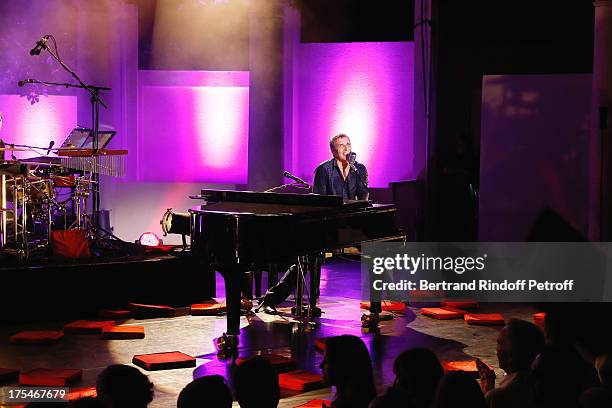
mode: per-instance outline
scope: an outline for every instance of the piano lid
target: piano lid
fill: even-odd
[[[254,203],[279,204],[321,207],[340,207],[344,206],[357,207],[366,207],[370,205],[370,201],[343,201],[342,197],[338,196],[313,194],[282,193],[245,191],[223,190],[201,189],[201,196],[189,196],[195,199],[203,199],[209,202],[233,202]]]

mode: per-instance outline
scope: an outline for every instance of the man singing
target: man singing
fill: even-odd
[[[313,189],[313,193],[318,194],[342,196],[346,200],[367,200],[368,196],[367,177],[367,171],[365,165],[350,160],[351,144],[349,137],[344,134],[338,134],[330,139],[330,147],[333,158],[322,163],[316,168]],[[288,297],[292,289],[297,276],[297,266],[293,265],[286,272],[277,284],[268,290],[258,310],[265,306],[266,313],[276,313],[275,307]],[[323,259],[321,254],[309,259],[311,270],[316,270],[320,274],[320,265]],[[310,295],[318,297],[318,293]]]
[[[349,155],[351,152],[351,143],[349,137],[344,134],[338,134],[330,139],[330,148],[333,156],[331,160],[326,161],[322,163],[316,168],[313,189],[313,193],[318,194],[342,196],[346,200],[366,200],[368,197],[367,178],[368,180],[367,169],[363,164],[355,162],[351,164],[349,161]]]

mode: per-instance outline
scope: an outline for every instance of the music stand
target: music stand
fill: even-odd
[[[60,147],[60,149],[69,149],[73,148],[88,149],[94,149],[95,142],[94,138],[95,138],[93,130],[86,128],[78,127],[73,129],[69,135],[64,141]],[[106,147],[117,132],[113,130],[104,131],[100,130],[98,132],[98,148],[101,149]]]

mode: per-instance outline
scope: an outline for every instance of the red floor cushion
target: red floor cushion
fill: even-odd
[[[6,368],[0,368],[0,384],[6,384],[18,381],[19,377],[20,370],[18,369]]]
[[[478,302],[471,300],[467,300],[465,301],[442,301],[441,304],[442,307],[449,307],[461,309],[471,309],[478,308],[479,305]]]
[[[96,387],[94,386],[90,386],[92,387],[76,388],[70,388],[68,396],[68,400],[71,401],[77,400],[88,397],[96,397],[97,395]]]
[[[467,313],[464,315],[464,319],[468,325],[504,325],[505,323],[504,317],[500,314],[496,313]]]
[[[63,338],[64,332],[60,330],[35,330],[33,331],[23,331],[16,334],[10,337],[10,341],[14,344],[33,345],[39,345],[50,344],[58,341]]]
[[[405,312],[406,308],[406,304],[403,302],[394,301],[386,300],[381,301],[382,311],[397,312]],[[364,301],[360,303],[360,308],[363,309],[370,310],[370,301]]]
[[[321,352],[324,352],[325,350],[325,344],[326,340],[330,337],[326,337],[322,338],[317,338],[314,343],[315,349]]]
[[[545,312],[540,312],[538,313],[534,313],[532,317],[533,317],[533,320],[534,324],[541,328],[544,328],[544,322],[546,314]]]
[[[111,326],[115,324],[114,320],[99,321],[83,320],[77,320],[64,325],[64,332],[74,334],[100,334],[103,328],[107,326]]]
[[[132,311],[128,310],[116,309],[103,309],[98,311],[98,317],[102,319],[124,320],[128,319],[132,317]]]
[[[438,308],[435,307],[431,308],[421,308],[421,314],[436,319],[444,320],[449,319],[459,319],[463,317],[466,312],[462,310],[454,308],[448,307],[442,307]]]
[[[136,355],[133,358],[132,363],[142,368],[150,371],[181,368],[192,367],[196,367],[196,359],[193,357],[178,351],[171,352],[165,352],[148,354]]]
[[[323,381],[321,375],[312,373],[302,370],[297,370],[279,374],[279,384],[281,388],[283,388],[300,391],[309,391],[323,387]]]
[[[206,316],[217,315],[226,312],[227,307],[226,307],[225,303],[214,303],[209,303],[192,304],[190,311],[191,315],[198,316]]]
[[[142,319],[148,318],[169,317],[174,317],[176,312],[175,308],[163,305],[140,304],[138,303],[129,303],[128,308],[132,311],[135,318]]]
[[[101,336],[102,339],[114,340],[127,339],[143,339],[145,336],[144,326],[108,326],[103,329]]]
[[[52,386],[63,387],[71,385],[81,379],[82,375],[82,369],[61,369],[37,368],[20,374],[19,379],[19,385],[40,386]]]
[[[475,360],[468,360],[464,361],[442,361],[442,365],[445,372],[456,371],[464,371],[476,378],[479,378],[479,375]]]
[[[279,373],[283,373],[296,370],[297,363],[295,359],[275,354],[264,354],[259,356],[265,358],[270,362],[270,363]],[[235,364],[239,365],[246,360],[247,360],[251,357],[240,358],[239,356]]]

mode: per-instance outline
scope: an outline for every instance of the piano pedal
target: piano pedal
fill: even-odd
[[[238,335],[230,335],[224,332],[223,335],[215,340],[215,345],[219,356],[222,357],[230,355],[234,352],[237,352],[239,341]]]
[[[377,313],[371,313],[369,314],[363,314],[361,317],[361,326],[364,328],[374,328],[378,327],[378,324],[380,320],[380,315]]]
[[[383,312],[379,314],[379,321],[388,321],[393,320],[394,316],[393,313],[384,311]]]
[[[246,298],[242,298],[240,307],[242,313],[250,314],[252,312],[253,306],[253,301],[250,299]]]
[[[270,315],[278,315],[279,313],[277,309],[273,306],[266,305],[264,302],[255,309],[255,313],[258,313],[263,306],[263,313]]]
[[[295,305],[291,309],[291,313],[293,316],[300,317],[321,317],[322,313],[322,311],[319,307],[315,307],[311,309],[308,305],[304,305],[301,309],[301,313]]]
[[[307,309],[308,315],[308,317],[320,317],[322,316],[322,312],[321,308],[317,307],[312,308],[308,307]]]

